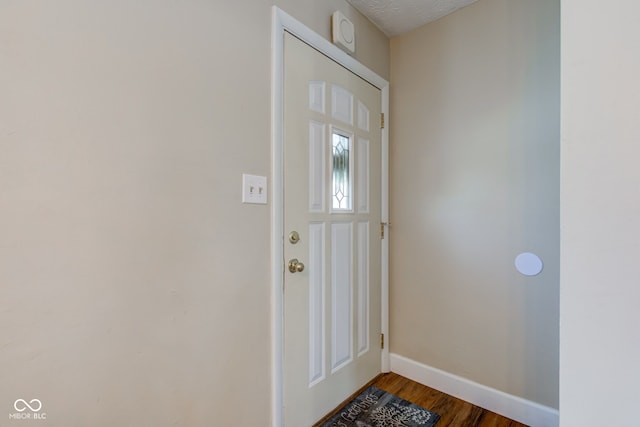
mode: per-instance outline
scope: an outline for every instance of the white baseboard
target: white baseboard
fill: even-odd
[[[438,369],[423,364],[391,352],[390,357],[391,371],[417,382],[438,390],[483,408],[502,415],[519,422],[534,427],[559,427],[559,411],[519,397],[514,396]]]

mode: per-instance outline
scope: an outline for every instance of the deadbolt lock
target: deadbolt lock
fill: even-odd
[[[300,241],[300,237],[298,232],[296,231],[292,231],[289,235],[289,239],[290,243],[295,244],[299,242]]]

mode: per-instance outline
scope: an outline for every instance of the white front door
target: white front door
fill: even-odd
[[[284,52],[284,255],[285,264],[284,293],[284,415],[285,427],[301,427],[313,424],[381,372],[381,205],[381,91],[290,34],[285,33]]]

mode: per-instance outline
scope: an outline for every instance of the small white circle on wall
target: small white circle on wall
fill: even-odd
[[[351,44],[353,41],[354,37],[353,30],[354,32],[353,24],[349,21],[347,19],[343,19],[340,23],[340,31],[342,36],[347,44]]]
[[[539,274],[543,269],[543,264],[541,259],[536,255],[532,253],[526,252],[518,255],[515,260],[515,266],[518,271],[522,274],[526,276],[535,276]]]

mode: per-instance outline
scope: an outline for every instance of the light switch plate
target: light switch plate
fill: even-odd
[[[246,174],[243,174],[242,178],[242,203],[259,204],[267,204],[267,178],[263,176],[259,176]]]

